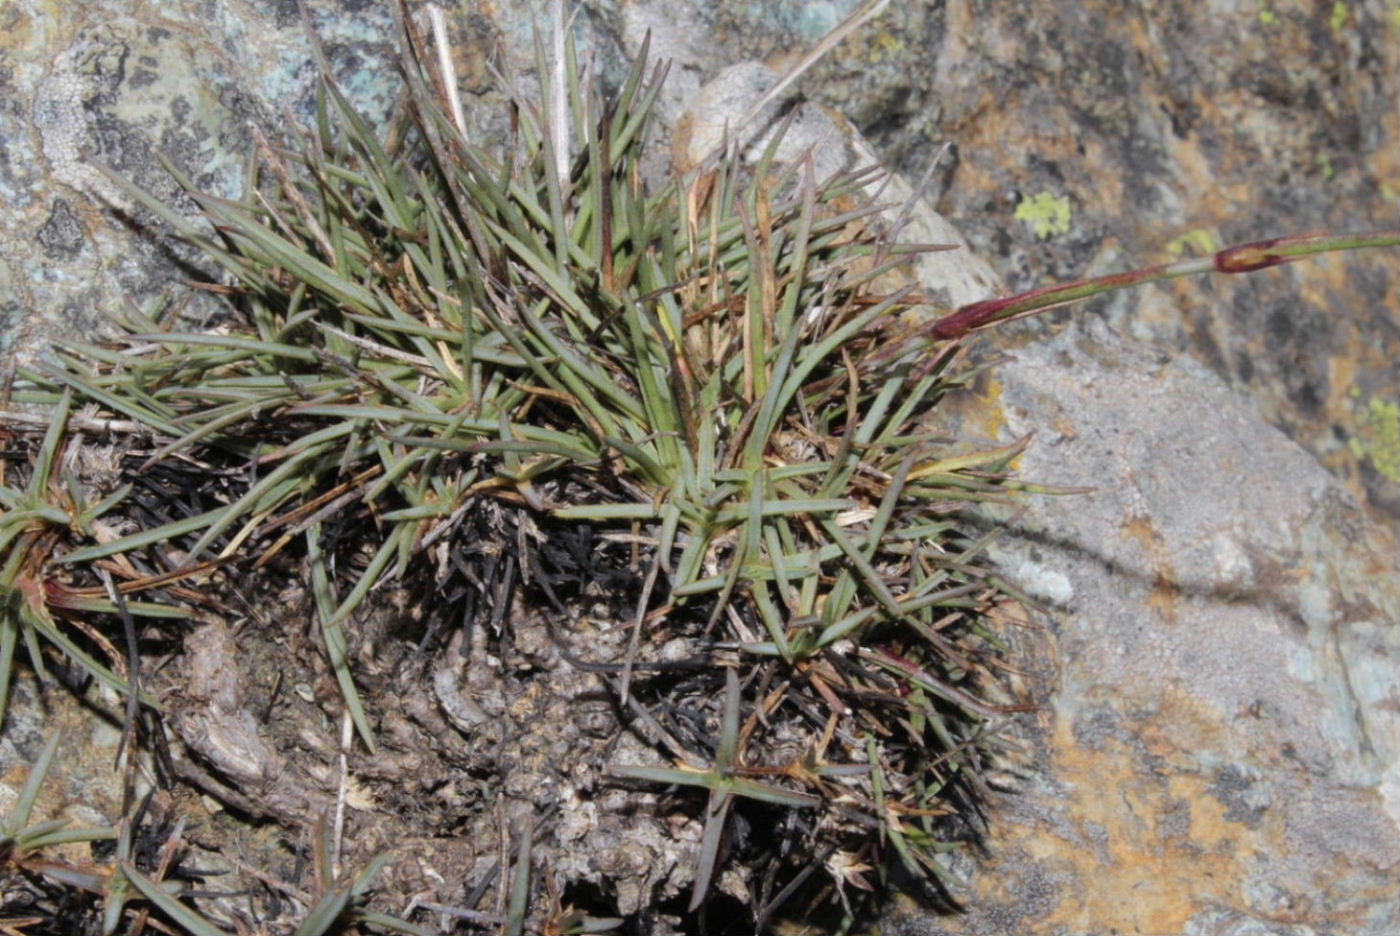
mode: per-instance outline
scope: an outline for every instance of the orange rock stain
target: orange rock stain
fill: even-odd
[[[1175,623],[1177,619],[1177,602],[1179,590],[1169,553],[1160,534],[1150,520],[1140,515],[1127,520],[1122,527],[1123,536],[1138,542],[1143,550],[1152,574],[1152,584],[1145,603],[1158,613],[1165,623]]]

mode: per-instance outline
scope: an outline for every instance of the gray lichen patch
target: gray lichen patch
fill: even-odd
[[[60,260],[69,259],[81,252],[86,240],[82,227],[70,204],[62,199],[55,199],[51,212],[39,229],[35,237],[50,260]]]
[[[178,188],[160,166],[155,155],[166,156],[204,190],[228,196],[242,189],[250,126],[280,123],[284,105],[307,121],[314,71],[299,16],[264,19],[266,12],[247,4],[177,5],[135,2],[110,4],[109,15],[99,15],[92,4],[65,13],[14,5],[5,10],[12,26],[0,40],[7,57],[0,84],[7,92],[0,103],[0,190],[9,211],[0,220],[0,258],[11,270],[14,287],[5,294],[22,313],[0,337],[0,351],[36,351],[54,336],[72,332],[88,334],[130,297],[142,308],[191,278],[193,255],[173,242],[153,240],[140,232],[152,222],[101,171],[110,170],[172,204],[183,203]],[[353,98],[382,120],[397,87],[397,76],[386,65],[391,49],[384,39],[389,21],[385,10],[339,11],[329,17],[313,2],[313,14],[323,25],[329,54],[343,69],[344,87]]]

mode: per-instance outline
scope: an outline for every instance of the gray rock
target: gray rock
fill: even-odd
[[[1041,430],[1021,463],[1026,478],[1098,486],[1092,494],[1033,499],[996,551],[1001,562],[1058,611],[1048,639],[1025,663],[1058,676],[1049,708],[1031,729],[1039,759],[1007,816],[991,828],[992,870],[977,875],[967,896],[968,916],[926,931],[985,933],[1023,900],[1022,886],[1053,870],[1065,896],[1040,917],[1020,920],[1019,931],[1254,932],[1202,922],[1224,904],[1261,926],[1284,915],[1324,932],[1383,933],[1400,906],[1394,883],[1400,859],[1400,670],[1400,590],[1394,541],[1305,450],[1262,421],[1254,405],[1189,356],[1166,357],[1091,319],[1017,349],[987,389],[1010,437]]]

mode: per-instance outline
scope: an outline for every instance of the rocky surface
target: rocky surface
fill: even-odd
[[[1395,870],[1400,862],[1400,719],[1397,715],[1400,602],[1395,537],[1299,444],[1262,420],[1256,404],[1183,349],[1122,334],[1114,317],[1088,315],[1056,330],[1023,323],[992,337],[997,348],[1013,353],[957,414],[965,432],[1010,438],[1039,435],[1021,466],[1030,479],[1098,485],[1091,495],[1034,500],[997,551],[1000,562],[1057,619],[1048,642],[1028,638],[1020,658],[1053,693],[1041,717],[1023,727],[1037,757],[988,835],[988,863],[964,862],[966,914],[938,918],[917,907],[891,914],[891,928],[903,933],[1235,932],[1385,932],[1400,906]],[[734,90],[757,73],[729,70],[695,96],[701,115],[718,100],[740,115],[750,103]],[[818,145],[817,164],[860,146],[837,121],[838,145]],[[920,268],[925,283],[957,284],[958,274]],[[799,111],[793,125],[808,134],[820,117]],[[945,223],[930,211],[924,223]]]
[[[1046,639],[1027,634],[1024,663],[1053,689],[1040,717],[1022,726],[1034,760],[992,817],[985,861],[962,861],[964,916],[898,909],[889,928],[904,933],[1387,933],[1400,913],[1400,617],[1394,529],[1400,486],[1395,360],[1400,357],[1396,254],[1375,252],[1300,264],[1247,277],[1175,283],[1018,326],[996,338],[1014,355],[966,406],[964,428],[993,438],[1038,431],[1022,469],[1033,479],[1098,486],[1095,495],[1036,500],[1001,553],[1016,578],[1056,612]],[[1400,120],[1394,99],[1400,12],[1393,2],[1317,4],[1092,0],[1081,4],[897,3],[797,86],[852,122],[890,163],[917,180],[949,142],[932,176],[931,201],[1011,288],[1101,272],[1273,234],[1393,225],[1400,193]],[[284,109],[307,115],[314,72],[293,3],[249,0],[73,4],[18,0],[0,13],[0,338],[6,351],[31,353],[49,337],[84,333],[129,295],[141,303],[187,276],[179,249],[137,232],[106,204],[130,205],[95,166],[103,163],[165,197],[176,191],[150,160],[157,147],[209,189],[234,191],[251,121],[275,125]],[[783,68],[851,10],[855,2],[667,3],[587,2],[578,23],[605,72],[651,28],[653,49],[675,60],[662,116],[676,122],[723,67],[752,60]],[[360,106],[380,118],[392,108],[394,88],[383,5],[341,0],[310,5],[339,77]],[[488,133],[499,98],[488,62],[499,43],[523,64],[542,3],[465,3],[457,59],[471,107]]]
[[[889,164],[917,180],[936,159],[933,201],[1014,289],[1280,233],[1379,226],[1393,219],[1400,196],[1399,118],[1395,106],[1397,12],[1389,2],[1286,5],[1240,0],[1208,8],[1180,2],[1098,2],[1036,9],[964,2],[896,4],[814,68],[797,87],[851,119]],[[79,5],[17,0],[0,11],[0,184],[0,347],[34,349],[54,334],[81,332],[130,296],[143,303],[186,278],[180,249],[139,236],[106,206],[132,207],[96,167],[105,166],[172,200],[176,189],[151,159],[157,149],[212,191],[236,190],[250,122],[273,126],[310,115],[315,72],[294,2],[121,0]],[[1254,395],[1265,417],[1304,445],[1356,492],[1394,517],[1400,508],[1395,361],[1400,343],[1393,319],[1395,265],[1388,257],[1356,256],[1234,281],[1179,282],[1092,308],[1126,334],[1198,357],[1232,385]],[[654,3],[595,0],[582,6],[578,29],[600,72],[616,75],[620,48],[633,53],[649,29],[655,53],[674,62],[662,116],[675,121],[704,83],[730,64],[760,60],[781,69],[858,5],[852,0],[811,3]],[[492,70],[502,48],[528,73],[531,25],[542,21],[543,0],[526,3],[468,3],[453,28],[467,106],[487,134],[500,131],[500,93]],[[373,118],[392,110],[395,87],[386,6],[353,0],[308,3],[344,89]]]
[[[903,933],[1385,933],[1400,913],[1400,675],[1400,580],[1394,531],[1375,524],[1312,455],[1260,418],[1255,404],[1187,355],[1168,355],[1118,334],[1092,317],[1020,348],[983,389],[981,417],[1004,421],[1007,433],[1038,432],[1021,468],[1033,479],[1096,481],[1092,495],[1033,500],[997,552],[999,560],[1035,597],[1057,610],[1050,640],[1027,642],[1023,660],[1054,688],[1048,708],[1026,729],[1038,756],[1019,796],[1008,797],[990,828],[987,863],[968,874],[967,915],[936,921],[916,912],[897,915]]]
[[[935,173],[934,206],[955,224],[1012,289],[1196,254],[1217,245],[1302,231],[1362,229],[1394,224],[1400,205],[1400,123],[1395,76],[1400,68],[1400,15],[1394,3],[1278,3],[1271,0],[1225,0],[1204,5],[1168,0],[1093,0],[1075,4],[898,3],[812,71],[800,88],[851,118],[891,165],[917,180],[949,143]],[[1393,521],[1400,511],[1400,440],[1396,434],[1400,332],[1396,325],[1397,264],[1393,254],[1345,257],[1261,276],[1180,281],[1088,307],[1122,332],[1172,352],[1186,351],[1257,401],[1260,412]],[[725,56],[788,63],[857,3],[716,3],[707,20]],[[1048,331],[1082,310],[1049,317],[1042,327]]]
[[[6,206],[0,228],[0,350],[34,351],[56,336],[86,333],[128,298],[144,306],[188,277],[189,252],[145,236],[130,225],[150,222],[101,171],[104,167],[176,204],[178,188],[155,161],[163,153],[201,185],[221,194],[235,192],[250,142],[249,122],[274,126],[284,105],[305,113],[314,74],[294,4],[218,3],[140,3],[76,4],[36,1],[7,4],[0,14],[0,100],[0,194]],[[386,16],[364,20],[324,18],[327,42],[338,44],[354,91],[357,73],[387,69]],[[384,111],[384,101],[371,93],[360,95],[360,105]]]

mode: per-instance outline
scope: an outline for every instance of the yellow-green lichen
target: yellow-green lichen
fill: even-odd
[[[1259,22],[1265,25],[1271,25],[1277,21],[1277,16],[1267,3],[1262,2],[1258,4],[1258,12],[1257,14]]]
[[[867,61],[871,64],[901,56],[906,51],[906,44],[904,40],[887,31],[883,31],[873,36],[867,46]]]
[[[1315,160],[1321,171],[1324,179],[1330,179],[1334,176],[1336,171],[1328,154],[1323,153],[1317,155]]]
[[[1190,248],[1191,254],[1198,255],[1213,253],[1221,249],[1220,239],[1212,231],[1202,228],[1197,228],[1188,231],[1169,242],[1166,249],[1173,255],[1180,256]]]
[[[1349,15],[1349,11],[1346,3],[1339,1],[1333,3],[1330,19],[1330,24],[1333,30],[1337,30],[1341,29],[1347,21]]]
[[[1381,183],[1380,189],[1382,197],[1389,201],[1400,201],[1400,184],[1392,180],[1386,180]]]
[[[1042,239],[1066,233],[1070,230],[1071,210],[1068,196],[1056,196],[1048,191],[1041,191],[1030,198],[1022,201],[1015,210],[1014,217],[1029,224],[1037,237]]]
[[[1400,482],[1400,404],[1373,396],[1369,400],[1356,436],[1349,440],[1349,447],[1357,459],[1369,458],[1376,471],[1393,482]]]

